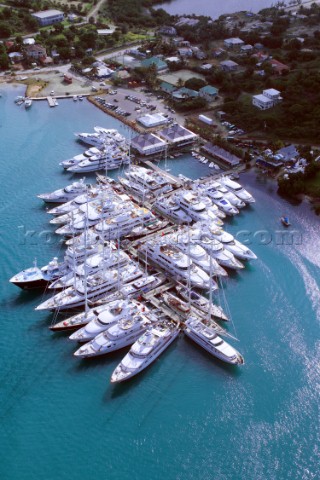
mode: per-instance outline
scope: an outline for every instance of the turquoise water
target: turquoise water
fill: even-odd
[[[72,177],[62,172],[58,162],[84,150],[73,138],[74,131],[92,131],[94,125],[118,128],[120,124],[86,102],[61,101],[57,109],[49,109],[46,103],[34,103],[29,112],[15,105],[12,100],[21,90],[0,87],[3,96],[0,100],[1,233],[0,237],[1,271],[0,404],[1,414],[0,443],[1,447],[0,476],[1,480],[68,480],[72,479],[169,480],[312,480],[320,477],[318,452],[319,438],[319,371],[320,267],[319,219],[311,213],[308,205],[294,206],[278,197],[272,182],[259,179],[254,172],[243,175],[241,181],[255,196],[256,204],[228,223],[226,228],[243,240],[247,239],[259,258],[240,273],[230,276],[224,290],[233,318],[235,331],[240,341],[233,343],[245,357],[246,365],[236,370],[216,361],[182,336],[148,369],[128,384],[113,386],[108,383],[111,373],[126,351],[91,361],[77,361],[72,355],[75,348],[65,335],[52,334],[47,328],[52,319],[50,314],[33,311],[41,300],[41,294],[23,292],[8,283],[8,278],[37,259],[40,266],[62,251],[47,225],[49,217],[36,194],[69,184]],[[188,156],[169,162],[173,173],[180,172],[195,178],[204,175],[209,169]],[[282,241],[279,217],[287,212],[292,223],[292,246]]]

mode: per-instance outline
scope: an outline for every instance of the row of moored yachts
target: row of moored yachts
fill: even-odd
[[[55,294],[40,304],[36,309],[68,313],[75,309],[84,309],[79,313],[66,317],[50,327],[52,331],[76,330],[70,335],[71,340],[84,343],[74,354],[78,357],[88,357],[105,354],[132,344],[129,352],[113,372],[111,382],[119,382],[130,378],[145,368],[167,348],[182,330],[192,339],[214,356],[230,364],[243,364],[243,356],[221,337],[231,335],[217,322],[229,320],[226,313],[212,301],[213,292],[218,290],[219,279],[228,275],[228,269],[242,269],[246,261],[257,258],[253,252],[222,229],[224,218],[237,214],[246,205],[254,201],[251,195],[238,184],[225,176],[204,186],[192,181],[186,188],[179,187],[160,171],[155,172],[138,166],[132,166],[118,183],[98,175],[98,184],[88,185],[83,179],[53,193],[40,195],[45,202],[57,204],[48,212],[53,215],[51,223],[57,226],[56,233],[65,237],[67,246],[62,262],[55,258],[42,268],[34,267],[24,270],[10,279],[12,283],[24,289],[43,288]],[[203,289],[210,292],[210,299],[201,295]],[[149,292],[154,292],[155,303],[150,301]]]

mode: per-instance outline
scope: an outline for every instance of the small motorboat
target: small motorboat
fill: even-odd
[[[281,223],[286,227],[289,227],[291,224],[288,217],[286,216],[282,216],[280,219]]]

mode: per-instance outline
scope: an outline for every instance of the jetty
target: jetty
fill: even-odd
[[[48,103],[50,107],[54,107],[58,105],[56,98],[49,96],[47,98]]]

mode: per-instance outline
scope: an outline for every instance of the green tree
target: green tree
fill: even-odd
[[[0,22],[0,38],[7,38],[11,36],[12,32],[12,30],[10,26],[7,22]]]
[[[194,77],[189,79],[185,82],[185,87],[191,89],[198,91],[201,88],[207,85],[207,84],[204,80]]]

